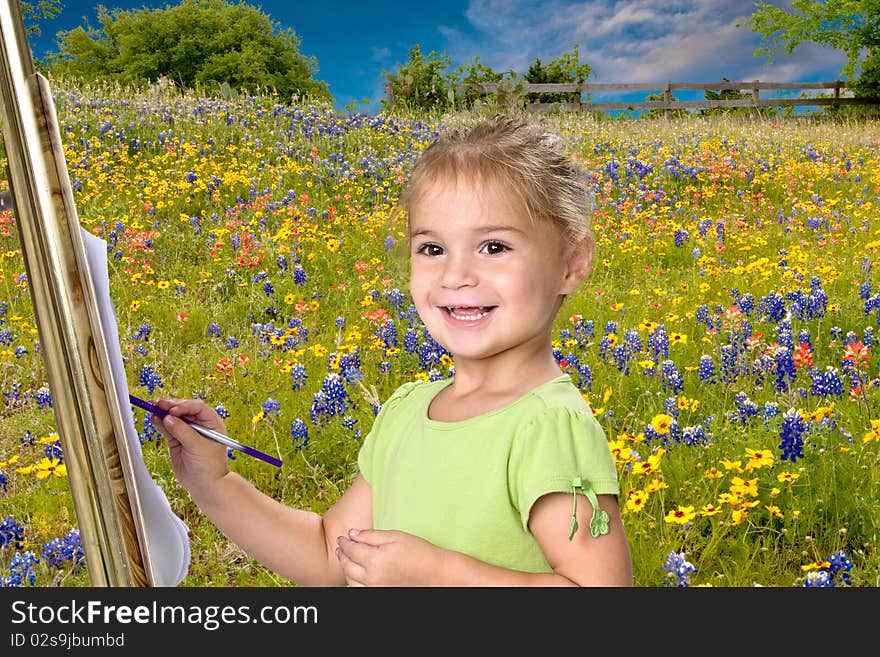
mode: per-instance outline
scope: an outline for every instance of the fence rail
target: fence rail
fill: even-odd
[[[842,96],[841,92],[847,90],[847,83],[842,80],[810,82],[726,81],[703,83],[683,82],[635,83],[531,83],[525,89],[525,94],[556,93],[637,92],[642,91],[663,93],[663,100],[548,103],[537,102],[525,104],[528,111],[541,112],[553,110],[574,111],[656,110],[663,110],[668,119],[671,110],[684,109],[704,109],[736,107],[756,108],[767,107],[840,105],[880,105],[880,98]],[[751,92],[751,97],[693,100],[674,100],[671,94],[675,91],[744,91]],[[784,90],[831,90],[833,95],[793,98],[760,98],[761,90],[775,91]],[[456,92],[475,91],[481,94],[492,94],[504,89],[503,85],[496,83],[474,83],[457,85]],[[385,87],[389,105],[394,106],[390,82]]]

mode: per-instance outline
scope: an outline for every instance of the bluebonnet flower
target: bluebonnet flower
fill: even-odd
[[[47,459],[58,459],[59,461],[63,461],[63,450],[60,438],[53,442],[44,444],[44,454]]]
[[[624,333],[623,341],[629,350],[632,356],[641,352],[643,348],[641,337],[636,329],[630,328]]]
[[[14,351],[15,358],[19,359],[28,353],[29,353],[26,347],[19,345]]]
[[[595,322],[592,320],[585,320],[581,319],[574,325],[575,337],[579,344],[583,345],[585,343],[595,336]]]
[[[630,351],[625,344],[618,344],[612,348],[611,353],[615,365],[619,371],[626,375],[630,374],[630,369],[629,365],[630,359]]]
[[[17,382],[13,382],[11,386],[10,390],[4,392],[3,394],[10,404],[14,404],[23,400],[22,388],[21,384]]]
[[[34,399],[38,405],[38,409],[42,410],[46,408],[53,408],[53,400],[48,387],[42,387],[34,393]]]
[[[24,553],[16,552],[11,561],[10,566],[10,575],[0,578],[0,588],[17,588],[26,583],[31,586],[34,586],[36,581],[36,574],[35,567],[39,560],[33,552],[29,551]]]
[[[145,414],[142,420],[143,431],[138,433],[138,439],[140,444],[143,445],[148,442],[152,443],[154,440],[158,443],[161,439],[161,435],[154,425],[152,423],[150,419],[149,414]]]
[[[771,291],[766,296],[759,300],[758,307],[758,315],[770,322],[776,323],[781,321],[785,316],[786,310],[783,296],[777,292]]]
[[[419,344],[417,352],[422,370],[428,370],[432,368],[440,362],[441,357],[445,354],[449,355],[447,351],[429,335],[426,332],[424,341]]]
[[[876,309],[880,307],[880,295],[874,295],[864,301],[863,308],[864,312],[866,316],[870,316],[871,312]]]
[[[647,342],[653,353],[656,358],[668,358],[669,354],[669,341],[666,329],[663,324],[659,324],[651,333],[648,338]]]
[[[391,307],[399,311],[403,309],[403,305],[405,300],[405,296],[398,288],[394,288],[386,293],[386,297]]]
[[[756,403],[749,399],[748,395],[744,392],[741,391],[735,394],[735,403],[739,418],[744,425],[750,418],[758,416],[759,408]]]
[[[666,573],[664,583],[668,586],[674,586],[680,588],[690,587],[690,574],[698,572],[698,569],[686,559],[684,552],[678,553],[672,551],[668,554],[666,563],[661,567]]]
[[[585,390],[589,391],[592,389],[593,379],[593,374],[588,364],[584,363],[577,366],[577,370],[579,378],[577,384],[580,390]]]
[[[227,351],[233,350],[239,347],[239,342],[237,338],[232,336],[228,336],[226,340],[226,347]]]
[[[418,338],[417,334],[414,329],[408,328],[404,336],[404,350],[408,353],[414,353],[418,348]]]
[[[382,340],[383,345],[385,349],[396,348],[399,343],[397,328],[396,324],[392,320],[387,320],[384,324],[376,328],[375,333],[376,337]]]
[[[796,377],[796,370],[794,362],[792,350],[787,347],[781,347],[777,349],[775,356],[776,372],[776,383],[775,387],[777,392],[782,392],[788,389],[789,383],[794,381]]]
[[[152,329],[150,324],[140,324],[138,331],[131,339],[138,340],[148,340],[151,334]]]
[[[392,236],[388,235],[385,239],[383,244],[385,253],[389,251],[395,246],[395,241]]]
[[[683,387],[683,379],[676,367],[674,361],[667,359],[661,363],[662,384],[663,391],[669,389],[674,393],[680,392]]]
[[[292,380],[292,390],[298,390],[304,386],[308,377],[305,366],[300,363],[295,363],[289,372]]]
[[[314,394],[313,401],[310,410],[310,418],[313,424],[324,424],[332,417],[340,414],[348,410],[352,401],[340,375],[333,372],[324,377],[321,389]]]
[[[807,573],[804,580],[803,587],[810,588],[827,588],[834,587],[833,575],[827,570],[822,569],[820,570],[812,570]]]
[[[735,344],[726,344],[720,346],[721,360],[721,380],[726,383],[732,383],[736,381],[738,374],[738,350]]]
[[[701,381],[708,383],[716,383],[716,375],[714,363],[711,356],[703,354],[700,358],[698,369],[698,375]]]
[[[5,492],[8,486],[8,477],[4,471],[0,469],[0,488]]]
[[[293,445],[297,451],[300,450],[308,444],[309,440],[309,435],[308,428],[304,421],[298,418],[292,422],[290,431]]]
[[[9,516],[0,523],[0,549],[8,545],[12,546],[14,550],[21,550],[23,546],[24,529],[14,520],[13,516]]]
[[[63,563],[72,562],[72,566],[78,566],[85,563],[85,556],[81,541],[80,533],[77,528],[73,528],[68,531],[67,535],[62,538],[55,538],[42,545],[42,553],[41,558],[46,561],[47,565],[60,567]]]
[[[810,393],[815,396],[820,396],[843,395],[843,381],[840,376],[837,369],[832,366],[827,366],[824,372],[815,367],[810,368],[809,373],[811,380]]]
[[[294,282],[296,285],[300,285],[304,284],[307,280],[307,275],[304,268],[299,264],[294,265]]]
[[[143,365],[139,374],[139,381],[140,385],[146,387],[149,391],[152,394],[156,388],[163,388],[164,386],[160,376],[155,372],[151,366]]]
[[[789,460],[793,463],[799,458],[803,458],[803,435],[808,430],[808,426],[801,416],[797,409],[791,407],[783,416],[782,426],[780,432],[781,444],[778,446],[781,451],[781,460]]]
[[[275,292],[273,283],[270,281],[266,281],[263,285],[262,289],[265,295],[271,297]]]
[[[211,322],[208,328],[209,336],[212,338],[220,338],[220,329],[219,325],[215,322]]]
[[[688,445],[700,445],[708,443],[709,436],[705,432],[703,425],[696,425],[694,426],[688,426],[683,428],[681,434],[681,443]]]
[[[829,568],[832,574],[836,576],[840,576],[841,580],[847,585],[851,585],[851,579],[849,572],[854,566],[853,562],[847,558],[844,550],[840,550],[832,554],[829,558]]]
[[[749,292],[741,296],[738,296],[736,303],[737,307],[746,315],[749,316],[755,307],[755,303],[754,298]]]
[[[231,417],[229,412],[221,402],[214,407],[214,409],[221,418],[225,419]]]
[[[282,254],[276,258],[276,263],[279,270],[283,271],[287,270],[288,266],[288,261],[286,257]]]
[[[263,413],[264,417],[275,417],[280,415],[280,402],[269,397],[261,406]]]

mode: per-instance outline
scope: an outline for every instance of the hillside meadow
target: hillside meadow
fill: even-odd
[[[583,169],[595,198],[596,263],[586,285],[566,301],[554,330],[554,356],[584,394],[606,432],[620,472],[622,507],[638,586],[874,587],[880,574],[880,377],[876,347],[880,291],[873,261],[879,250],[880,124],[821,117],[603,120],[591,115],[547,116]],[[59,79],[52,86],[81,225],[106,241],[119,338],[131,391],[144,398],[202,396],[225,416],[229,434],[285,461],[281,470],[234,453],[230,465],[266,493],[294,506],[321,512],[334,502],[356,474],[356,454],[380,405],[403,381],[451,377],[455,363],[426,332],[408,300],[404,227],[392,210],[417,155],[454,116],[340,114],[323,105],[285,105],[270,95],[217,99],[185,94],[163,85],[142,89],[78,86]],[[0,582],[4,586],[88,586],[88,581],[13,212],[0,215]],[[134,411],[145,464],[191,532],[192,562],[183,586],[291,586],[250,559],[208,524],[171,474],[166,446],[138,408]]]

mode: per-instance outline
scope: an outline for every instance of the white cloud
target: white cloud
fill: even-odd
[[[580,60],[593,66],[595,82],[720,81],[723,76],[733,80],[797,81],[807,78],[834,79],[845,61],[842,53],[809,45],[800,46],[790,57],[780,53],[770,65],[753,54],[762,37],[743,25],[755,6],[750,0],[596,0],[532,2],[525,0],[472,0],[465,15],[474,31],[440,28],[446,50],[455,64],[472,61],[479,54],[482,62],[500,71],[512,69],[523,73],[536,58],[547,61],[579,44]]]

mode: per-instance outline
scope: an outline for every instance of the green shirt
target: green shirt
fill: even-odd
[[[536,538],[528,531],[529,512],[536,499],[549,492],[574,492],[573,483],[583,485],[579,492],[619,494],[617,471],[605,434],[570,377],[563,374],[541,385],[506,406],[465,420],[446,423],[428,418],[430,402],[452,379],[430,382],[410,382],[399,387],[383,405],[358,455],[360,472],[372,488],[373,528],[399,530],[418,536],[438,546],[463,553],[492,564],[526,572],[552,572]],[[558,529],[565,536],[570,527],[566,524]]]

